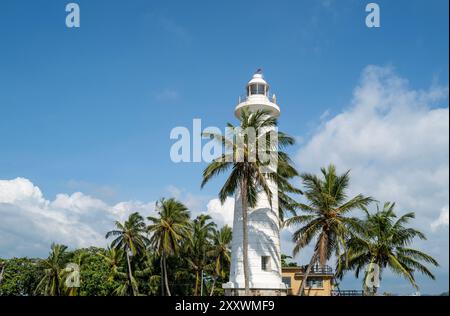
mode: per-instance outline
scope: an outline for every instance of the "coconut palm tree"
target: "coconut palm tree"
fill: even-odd
[[[66,254],[67,246],[56,244],[51,244],[51,251],[48,258],[41,261],[40,264],[44,271],[44,275],[36,287],[35,294],[43,294],[47,296],[62,296],[62,278],[61,276],[67,259]]]
[[[288,194],[297,194],[295,195],[303,194],[302,190],[298,189],[288,181],[300,175],[299,174],[298,171],[293,167],[293,163],[289,157],[286,153],[280,151],[278,158],[278,168],[277,174],[280,175],[276,178],[277,180],[278,194],[278,200],[279,214],[280,226],[284,226],[284,222],[287,215],[296,216],[296,211],[298,208],[298,203]],[[289,144],[293,144],[293,141]]]
[[[133,269],[131,279],[129,273],[122,271],[122,267],[124,263],[125,259],[125,253],[123,249],[119,248],[112,248],[108,247],[105,253],[99,253],[98,255],[105,261],[109,268],[110,272],[107,280],[111,283],[115,281],[118,283],[113,293],[119,296],[125,296],[130,294],[130,287],[135,295],[139,294],[138,293],[138,284],[133,274],[137,273]]]
[[[336,169],[333,165],[321,169],[322,177],[307,173],[301,174],[301,178],[305,188],[304,193],[307,203],[299,203],[298,206],[307,215],[298,215],[286,221],[286,225],[290,226],[297,225],[303,225],[293,234],[293,240],[295,243],[293,254],[297,255],[299,251],[308,245],[314,240],[316,240],[313,255],[305,272],[299,292],[299,295],[303,295],[306,285],[308,277],[313,266],[318,262],[321,266],[325,266],[326,262],[334,254],[339,255],[345,248],[345,239],[351,231],[357,220],[349,216],[349,212],[360,209],[364,211],[370,203],[374,201],[371,197],[366,197],[360,194],[350,199],[347,198],[347,191],[349,184],[349,170],[341,175],[336,175]]]
[[[146,236],[146,226],[143,217],[138,213],[136,212],[131,214],[127,220],[123,223],[116,221],[115,225],[116,229],[111,231],[106,234],[106,238],[115,237],[111,244],[111,248],[122,249],[126,256],[128,272],[128,284],[132,295],[134,296],[138,295],[138,290],[135,284],[133,276],[130,256],[133,256],[145,253],[146,248],[149,243],[149,240]]]
[[[4,262],[0,262],[0,285],[2,284],[4,272],[5,272],[6,265],[6,261]]]
[[[98,253],[98,254],[107,264],[111,272],[110,272],[109,276],[108,281],[112,282],[117,274],[119,273],[124,259],[124,253],[122,249],[119,249],[108,247],[105,253]]]
[[[152,295],[156,295],[158,291],[159,285],[161,280],[161,276],[156,273],[156,267],[155,262],[156,258],[156,254],[148,250],[145,255],[142,259],[141,266],[143,267],[139,270],[135,271],[136,278],[144,279],[146,281],[148,289],[148,294]]]
[[[232,230],[229,226],[225,225],[221,229],[214,232],[213,239],[213,244],[208,254],[209,257],[213,258],[213,264],[212,268],[213,282],[210,293],[210,296],[212,296],[214,292],[215,284],[218,277],[225,278],[226,272],[230,265],[231,259],[231,255],[230,246],[232,239]]]
[[[395,203],[386,202],[381,211],[377,205],[377,212],[373,214],[366,213],[366,218],[360,227],[350,238],[347,244],[348,248],[347,252],[339,257],[337,268],[338,276],[342,278],[345,272],[349,270],[355,270],[355,275],[358,278],[361,271],[365,271],[364,284],[364,289],[366,294],[376,294],[378,286],[367,286],[366,281],[368,274],[376,264],[379,271],[379,280],[381,280],[382,271],[388,268],[393,272],[407,279],[415,289],[419,289],[413,274],[417,271],[429,277],[434,280],[434,276],[424,264],[429,264],[434,266],[438,266],[438,262],[429,255],[423,252],[409,247],[415,238],[425,240],[426,238],[422,232],[405,226],[410,220],[415,218],[415,214],[411,212],[398,217],[394,211]]]
[[[169,199],[167,200],[163,198],[157,203],[156,207],[159,217],[150,217],[146,218],[152,223],[147,228],[149,233],[151,233],[150,244],[158,253],[160,257],[161,275],[161,287],[162,295],[164,295],[164,288],[169,297],[171,294],[168,281],[167,262],[167,257],[178,253],[181,241],[189,236],[189,213],[185,205],[173,199]]]
[[[195,280],[194,295],[197,296],[199,292],[199,288],[203,289],[203,278],[204,272],[210,263],[207,253],[211,247],[211,240],[217,225],[211,221],[211,217],[208,215],[200,215],[191,222],[191,231],[186,246],[185,253],[188,254],[187,261],[192,270],[195,274]],[[201,295],[204,293],[201,290]]]
[[[271,161],[278,157],[279,149],[294,142],[292,138],[282,133],[278,133],[278,145],[275,149],[272,136],[277,123],[276,119],[270,116],[270,112],[264,111],[251,112],[243,110],[241,114],[241,123],[239,128],[235,128],[231,123],[227,126],[234,131],[233,139],[215,133],[205,133],[203,134],[217,140],[226,148],[225,153],[210,163],[204,171],[201,187],[203,187],[214,177],[231,170],[228,178],[219,193],[219,199],[223,204],[229,196],[234,196],[236,192],[240,192],[243,218],[242,222],[243,236],[243,260],[245,287],[245,294],[249,295],[248,237],[248,209],[256,206],[257,197],[260,192],[266,196],[271,205],[273,195],[269,186],[270,181],[278,182],[281,177],[277,172],[270,172],[271,167],[273,171],[274,166],[267,163],[267,157]],[[267,156],[261,155],[262,148]]]

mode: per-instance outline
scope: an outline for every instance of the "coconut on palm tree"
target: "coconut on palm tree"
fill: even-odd
[[[346,196],[349,185],[349,170],[341,175],[337,175],[335,166],[331,165],[326,168],[321,168],[322,178],[306,172],[300,175],[305,188],[304,195],[306,199],[306,203],[298,203],[298,208],[307,214],[295,216],[285,222],[287,226],[302,225],[293,235],[293,241],[295,242],[294,255],[298,254],[299,251],[315,241],[314,252],[305,272],[303,278],[301,286],[298,294],[303,295],[309,275],[313,266],[318,263],[321,266],[325,266],[327,261],[333,254],[340,255],[346,247],[345,242],[346,238],[352,230],[357,220],[349,215],[353,210],[365,210],[368,205],[374,201],[371,197],[367,197],[360,194],[350,199]]]
[[[147,228],[148,232],[151,234],[150,241],[151,246],[157,251],[160,257],[161,277],[162,286],[161,287],[162,295],[166,294],[170,296],[171,294],[168,280],[167,261],[167,257],[178,253],[181,241],[189,235],[189,213],[185,205],[173,199],[161,199],[156,206],[159,217],[151,217],[146,218],[152,223]]]
[[[438,266],[438,262],[429,255],[421,251],[411,248],[410,245],[415,238],[426,239],[425,235],[418,230],[405,226],[410,220],[415,218],[415,214],[411,212],[398,217],[394,211],[395,203],[386,202],[381,211],[377,205],[377,212],[373,214],[367,213],[366,218],[362,223],[360,227],[350,238],[347,244],[348,248],[347,252],[339,257],[337,268],[338,276],[342,277],[347,270],[355,270],[355,276],[358,278],[362,270],[364,273],[363,287],[366,294],[376,294],[379,285],[374,282],[366,282],[369,272],[373,272],[375,265],[378,271],[378,280],[381,280],[382,272],[387,269],[407,279],[415,289],[419,288],[416,282],[414,275],[416,271],[434,280],[435,278],[426,265]]]
[[[220,174],[231,171],[219,194],[219,199],[223,204],[227,198],[239,193],[241,198],[243,241],[243,259],[245,294],[249,296],[249,274],[248,251],[248,210],[255,207],[260,194],[264,194],[272,207],[272,193],[270,187],[270,182],[277,183],[284,179],[278,172],[279,148],[295,143],[292,138],[280,132],[276,134],[277,142],[273,142],[274,131],[277,124],[276,118],[272,117],[268,111],[253,111],[241,110],[241,121],[239,129],[228,123],[229,128],[233,130],[232,138],[214,133],[203,134],[217,140],[226,148],[225,153],[209,164],[203,173],[203,180],[201,186],[204,187],[211,179]],[[273,161],[278,161],[274,166]]]
[[[149,243],[149,240],[146,236],[146,226],[143,218],[139,213],[135,212],[129,216],[129,218],[123,223],[116,221],[115,225],[116,229],[111,231],[106,234],[106,238],[115,237],[111,244],[111,248],[122,249],[126,256],[128,272],[128,284],[132,295],[134,296],[138,295],[138,289],[134,280],[133,275],[131,261],[130,257],[145,253],[146,248]]]
[[[40,264],[44,271],[44,275],[38,284],[35,291],[36,294],[42,294],[48,296],[62,296],[62,273],[67,260],[67,246],[56,244],[51,244],[51,251],[48,258],[41,261]]]

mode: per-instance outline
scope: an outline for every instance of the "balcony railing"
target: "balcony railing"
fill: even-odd
[[[240,95],[238,99],[238,103],[240,103],[244,102],[248,100],[249,96],[245,95]],[[277,98],[273,96],[275,95],[273,94],[265,97],[267,97],[269,100],[269,101],[274,103],[277,104]],[[256,94],[252,96],[265,96],[264,94],[257,95]]]
[[[330,294],[333,296],[364,296],[364,291],[360,290],[335,290]]]
[[[333,274],[333,270],[332,267],[328,266],[324,266],[316,265],[312,267],[310,271],[310,274],[322,274],[331,275]],[[301,266],[300,269],[299,273],[303,274],[304,272],[305,274],[308,267],[307,265],[305,266]]]

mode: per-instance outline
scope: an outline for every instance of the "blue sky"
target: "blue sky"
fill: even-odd
[[[211,125],[221,127],[228,121],[235,122],[233,111],[238,97],[254,71],[261,66],[281,105],[280,129],[301,140],[290,152],[305,169],[318,169],[305,156],[317,154],[313,149],[314,140],[326,135],[327,124],[343,113],[349,114],[358,102],[357,87],[372,87],[370,80],[379,80],[389,92],[380,95],[396,96],[390,89],[393,79],[402,81],[401,87],[408,96],[414,95],[418,107],[405,111],[411,116],[395,116],[399,121],[384,120],[394,126],[415,125],[417,112],[425,117],[437,108],[445,111],[431,117],[448,117],[448,1],[375,1],[381,6],[381,29],[368,29],[365,24],[365,6],[369,1],[354,0],[288,1],[143,1],[77,1],[81,9],[81,29],[68,29],[65,25],[65,1],[8,1],[1,2],[0,19],[0,180],[10,181],[21,176],[40,189],[46,200],[54,201],[59,193],[70,195],[79,191],[112,206],[124,201],[149,202],[172,194],[189,201],[200,211],[206,211],[208,202],[215,198],[220,180],[200,191],[201,172],[205,164],[174,164],[170,159],[170,130],[177,126],[191,127],[193,118],[201,118],[205,127]],[[445,240],[437,252],[443,254],[438,282],[423,281],[425,291],[434,292],[448,290],[448,196],[443,193],[435,211],[423,216],[431,222],[446,211],[447,222],[430,232],[436,240]],[[435,150],[440,158],[439,162],[448,173],[448,137],[428,151],[415,152],[412,144],[399,159],[411,159],[410,170],[429,172],[436,163],[432,155],[422,158]],[[349,160],[337,155],[342,151],[328,152],[326,147],[317,155],[333,157],[342,162],[342,168],[355,168]],[[378,166],[374,174],[382,175],[390,169],[362,156],[355,164]],[[407,292],[411,289],[400,289],[393,279],[386,290]],[[436,124],[439,136],[448,131],[448,125]],[[359,191],[365,189],[356,175]],[[388,145],[389,139],[378,142]]]

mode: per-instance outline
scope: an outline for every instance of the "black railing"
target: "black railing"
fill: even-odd
[[[332,267],[328,266],[324,266],[316,265],[312,267],[310,271],[310,274],[326,274],[328,275],[333,274],[333,270]],[[298,267],[300,268],[300,272],[298,273],[306,273],[308,267],[307,265],[305,266]]]
[[[335,290],[330,294],[333,296],[364,296],[364,291],[360,290]]]

